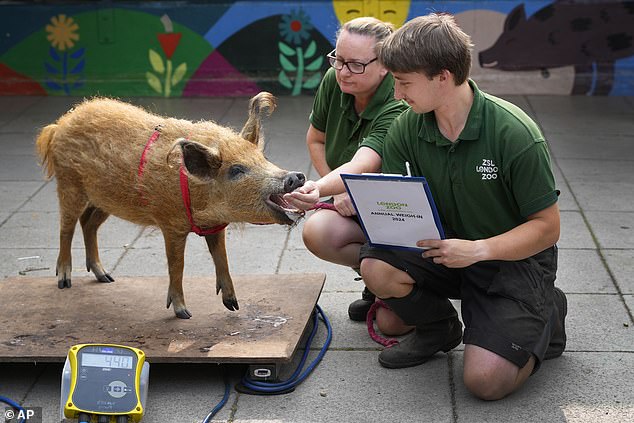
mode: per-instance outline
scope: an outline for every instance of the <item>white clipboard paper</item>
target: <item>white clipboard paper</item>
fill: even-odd
[[[399,249],[422,251],[423,249],[415,245],[417,241],[425,239],[444,239],[444,234],[438,213],[425,177],[415,177],[395,175],[371,174],[341,174],[342,179],[354,206],[367,239],[372,246]]]

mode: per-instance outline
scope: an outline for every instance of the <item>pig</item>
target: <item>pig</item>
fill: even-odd
[[[104,98],[89,99],[67,112],[54,123],[43,128],[37,138],[36,149],[47,178],[56,177],[60,214],[60,246],[56,269],[59,288],[71,288],[71,242],[78,219],[82,229],[86,254],[86,266],[100,282],[114,282],[113,278],[104,268],[98,255],[97,229],[111,215],[140,225],[159,227],[164,238],[169,274],[167,309],[172,305],[176,316],[185,320],[192,316],[186,306],[182,285],[186,238],[191,230],[204,236],[215,266],[217,295],[221,290],[223,304],[231,311],[239,308],[228,266],[225,242],[225,226],[231,222],[294,225],[303,212],[292,208],[283,200],[282,195],[303,185],[305,177],[302,173],[283,170],[264,158],[261,115],[271,113],[277,104],[271,93],[261,92],[250,100],[248,118],[240,133],[211,121],[193,122],[186,120],[160,116],[119,100]]]
[[[556,1],[538,11],[527,20],[523,3],[517,6],[507,15],[503,32],[493,46],[479,53],[479,63],[484,68],[494,68],[507,71],[528,70],[540,70],[546,78],[549,74],[547,69],[568,66],[575,66],[575,79],[572,94],[608,95],[613,87],[615,61],[634,55],[634,2],[582,2]]]

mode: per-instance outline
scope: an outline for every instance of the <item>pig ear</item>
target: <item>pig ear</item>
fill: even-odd
[[[522,22],[526,20],[524,5],[523,3],[516,7],[510,12],[505,21],[504,28],[504,32],[512,31],[514,29]]]
[[[258,146],[262,150],[264,147],[264,139],[261,129],[261,119],[263,115],[270,115],[274,110],[276,106],[276,100],[274,96],[267,92],[261,92],[251,99],[249,105],[249,112],[248,119],[241,131],[240,136],[245,139]]]
[[[200,143],[188,140],[181,139],[177,142],[182,152],[184,166],[188,173],[204,181],[208,181],[216,177],[219,169],[222,163],[221,157],[217,149],[200,144]]]

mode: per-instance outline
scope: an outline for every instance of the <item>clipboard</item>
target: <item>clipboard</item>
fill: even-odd
[[[340,174],[346,189],[351,199],[366,237],[370,245],[384,248],[423,251],[423,248],[416,246],[416,242],[423,239],[444,239],[445,236],[436,206],[426,179],[422,177],[416,177],[386,174]]]

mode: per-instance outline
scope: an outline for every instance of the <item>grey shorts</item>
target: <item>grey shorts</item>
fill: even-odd
[[[551,330],[548,322],[553,312],[553,290],[557,267],[557,247],[553,246],[529,258],[518,261],[490,261],[480,262],[465,268],[452,269],[436,264],[430,259],[423,259],[418,252],[371,247],[367,243],[361,248],[360,259],[373,258],[381,260],[409,274],[421,289],[431,291],[444,298],[460,299],[462,318],[465,326],[463,342],[485,348],[509,360],[521,368],[532,355],[537,359],[535,370],[539,367],[549,343]]]

